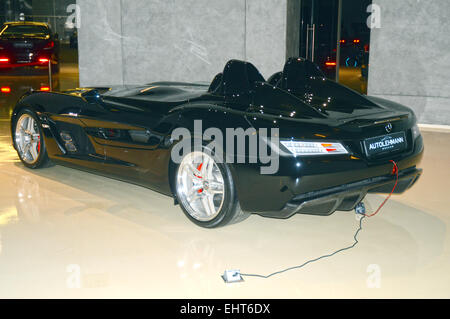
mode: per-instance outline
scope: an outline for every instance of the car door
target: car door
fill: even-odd
[[[45,122],[50,132],[46,138],[46,144],[48,155],[53,159],[67,162],[90,169],[97,170],[102,170],[104,167],[103,163],[105,159],[105,148],[102,144],[93,143],[93,141],[85,132],[85,125],[81,120],[81,114],[83,110],[90,109],[96,112],[102,112],[101,108],[92,104],[87,105],[84,101],[75,95],[63,94],[56,94],[48,93],[34,96],[34,100],[36,104],[46,105],[46,110],[44,114]],[[51,100],[47,95],[51,94]]]
[[[167,116],[156,108],[152,108],[151,104],[140,101],[127,100],[110,96],[106,96],[99,99],[94,103],[89,103],[83,107],[80,113],[80,120],[83,124],[86,133],[97,147],[102,148],[104,153],[103,171],[125,180],[148,186],[152,186],[166,183],[167,173],[167,164],[170,154],[166,146],[167,136],[172,124],[166,121]]]

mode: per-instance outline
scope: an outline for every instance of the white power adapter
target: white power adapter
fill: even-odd
[[[240,273],[240,270],[225,270],[224,274],[221,276],[225,283],[241,282],[244,281],[243,278]]]

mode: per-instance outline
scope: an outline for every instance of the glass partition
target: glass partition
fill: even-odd
[[[370,13],[366,11],[373,0],[362,0],[358,1],[346,0],[301,0],[299,43],[299,56],[306,58],[318,64],[327,77],[334,80],[359,92],[366,94],[369,66],[370,30],[366,22]]]

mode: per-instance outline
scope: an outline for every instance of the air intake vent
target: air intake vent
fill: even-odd
[[[62,139],[65,144],[65,147],[68,152],[73,153],[77,152],[77,149],[74,143],[71,135],[67,132],[61,132],[60,135]]]

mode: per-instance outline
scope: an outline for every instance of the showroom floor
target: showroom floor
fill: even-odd
[[[97,297],[252,298],[331,298],[354,297],[359,298],[450,297],[450,238],[446,230],[450,225],[450,176],[448,166],[450,162],[450,133],[423,131],[426,149],[423,163],[424,175],[414,188],[401,196],[394,196],[377,216],[364,220],[359,244],[355,248],[332,257],[268,279],[247,278],[241,283],[225,284],[219,275],[227,268],[239,269],[243,272],[265,274],[295,265],[351,244],[358,222],[352,212],[338,212],[328,217],[297,215],[285,221],[252,216],[242,223],[219,229],[208,230],[200,228],[188,221],[171,199],[144,188],[60,166],[37,170],[26,169],[19,161],[11,146],[8,119],[2,118],[0,125],[0,298]],[[367,200],[375,208],[384,197],[372,195]]]

